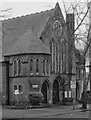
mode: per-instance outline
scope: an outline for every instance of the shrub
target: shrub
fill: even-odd
[[[40,105],[42,102],[44,98],[42,93],[38,92],[30,92],[28,98],[30,102],[31,105]]]

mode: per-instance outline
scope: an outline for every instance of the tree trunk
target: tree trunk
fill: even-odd
[[[84,59],[83,68],[83,96],[82,94],[83,102],[82,107],[83,109],[87,109],[87,91],[86,78],[86,72],[85,65],[85,61]]]

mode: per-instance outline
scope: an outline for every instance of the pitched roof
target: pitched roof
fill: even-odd
[[[42,12],[29,15],[24,16],[11,19],[5,20],[2,22],[2,28],[4,35],[3,34],[2,47],[3,45],[2,50],[2,54],[4,55],[9,54],[9,52],[7,53],[8,50],[11,51],[9,50],[14,44],[18,44],[16,43],[21,37],[22,36],[24,37],[25,36],[24,33],[26,33],[27,30],[32,30],[34,34],[35,36],[36,34],[36,38],[39,38],[46,24],[46,23],[50,16],[51,15],[53,14],[54,9],[52,9],[50,10],[44,11]],[[23,48],[22,49],[25,47],[23,46],[22,46]]]
[[[2,39],[3,37],[2,44],[2,52],[3,56],[6,55],[11,55],[15,54],[16,51],[16,54],[20,54],[20,52],[23,53],[25,52],[30,53],[28,52],[32,53],[44,53],[44,52],[49,54],[49,49],[47,47],[43,46],[43,45],[39,39],[40,36],[50,16],[52,16],[54,12],[54,9],[50,9],[52,10],[42,11],[42,12],[29,15],[19,17],[15,18],[2,21],[2,28],[3,34]],[[76,48],[74,51],[77,58],[79,58],[79,52]],[[29,38],[30,37],[28,36],[34,36],[34,37],[35,38],[33,39],[29,39]],[[26,30],[32,30],[33,32],[32,34],[30,31],[30,33]],[[55,7],[55,8],[60,6],[59,5],[58,2]],[[25,35],[26,37],[27,38],[26,41],[24,41],[25,37]],[[30,49],[29,46],[26,46],[28,45],[32,46]],[[34,46],[36,46],[36,50],[35,48]],[[27,35],[28,35],[27,37],[26,35]],[[20,44],[19,42],[20,40]],[[30,44],[31,42],[31,45]],[[33,43],[33,46],[32,45]],[[42,47],[39,47],[40,46]],[[31,49],[31,52],[30,51]]]
[[[27,53],[41,53],[50,54],[50,51],[48,47],[44,46],[44,44],[34,35],[33,31],[28,30],[25,34],[24,32],[24,35],[18,39],[14,45],[9,49],[7,54],[5,55],[13,55]]]

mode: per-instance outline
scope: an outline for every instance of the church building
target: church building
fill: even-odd
[[[2,21],[2,54],[4,59],[2,63],[1,62],[2,70],[2,100],[3,104],[11,104],[12,102],[16,102],[17,98],[16,97],[15,92],[17,89],[19,93],[18,95],[19,101],[23,101],[27,102],[28,100],[28,96],[30,92],[42,92],[44,96],[44,103],[48,103],[55,104],[63,100],[63,85],[65,90],[65,94],[67,90],[67,96],[64,96],[69,98],[73,95],[69,95],[69,94],[71,90],[71,81],[73,80],[77,80],[78,85],[81,81],[80,71],[81,71],[80,63],[79,61],[81,60],[79,52],[75,47],[74,40],[74,14],[67,14],[66,19],[65,21],[60,7],[58,2],[53,9],[48,10],[33,14],[19,17],[6,20]],[[80,96],[78,95],[79,91],[81,91],[79,87],[76,87],[76,97]]]

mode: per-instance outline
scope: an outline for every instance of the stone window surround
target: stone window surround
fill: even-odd
[[[19,76],[21,72],[21,67],[19,71],[19,60],[21,65],[22,60],[19,58],[18,59],[15,59],[13,60],[13,73],[14,73],[14,76]],[[16,74],[14,72],[15,71],[15,68],[14,68],[14,61],[16,61]],[[20,71],[20,72],[19,72]]]

